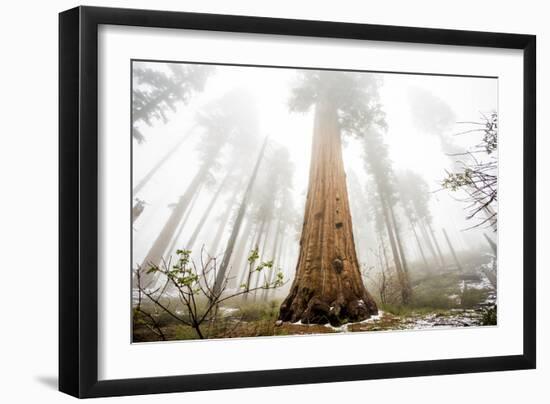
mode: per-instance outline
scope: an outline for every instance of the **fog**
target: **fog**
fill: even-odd
[[[262,230],[265,236],[257,241],[265,259],[274,260],[276,268],[291,282],[296,269],[308,184],[314,120],[314,108],[299,113],[289,111],[289,96],[298,79],[296,69],[225,66],[215,66],[201,89],[195,91],[183,102],[176,102],[166,110],[163,117],[134,123],[144,141],[133,140],[132,174],[134,187],[162,160],[162,165],[132,197],[142,202],[142,209],[133,221],[133,267],[142,264],[182,196],[194,180],[207,154],[205,143],[214,142],[212,129],[200,124],[201,117],[219,108],[244,123],[246,130],[224,144],[209,168],[207,178],[198,185],[179,221],[164,258],[174,255],[177,249],[190,249],[192,259],[200,260],[201,249],[221,260],[231,235],[237,213],[264,140],[268,136],[267,147],[259,165],[258,172],[230,262],[231,287],[236,287],[246,265],[246,256],[239,255],[239,242],[244,250],[254,246],[254,238]],[[379,79],[379,101],[388,128],[381,133],[394,175],[398,178],[413,173],[427,184],[428,206],[435,238],[447,265],[454,265],[451,251],[443,233],[444,228],[459,260],[468,260],[472,254],[483,254],[490,250],[483,233],[496,240],[494,230],[485,225],[475,227],[475,219],[467,219],[466,193],[459,189],[454,192],[442,188],[442,181],[464,157],[456,155],[463,153],[479,142],[480,135],[476,132],[457,135],[471,128],[462,122],[475,122],[497,110],[497,79],[425,75],[364,73]],[[374,183],[366,161],[363,140],[357,136],[345,136],[342,147],[356,248],[362,268],[369,272],[367,284],[381,267],[380,248],[380,226],[376,222]],[[424,272],[437,265],[426,240],[417,241],[403,207],[397,203],[396,214],[405,254],[412,272]],[[134,69],[149,69],[171,75],[170,67],[163,63],[134,62]],[[276,293],[284,298],[290,282]],[[147,88],[134,79],[134,89]],[[195,239],[192,249],[188,244],[193,235]],[[262,214],[266,220],[261,230]],[[166,154],[175,149],[167,159]]]

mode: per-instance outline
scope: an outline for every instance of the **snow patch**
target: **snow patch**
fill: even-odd
[[[324,326],[338,332],[348,332],[349,330],[349,326],[356,324],[365,324],[377,321],[381,319],[383,317],[384,313],[382,310],[378,310],[378,314],[376,315],[372,315],[368,318],[364,320],[359,322],[347,323],[340,326],[333,326],[329,323],[325,324]]]
[[[239,311],[239,309],[237,308],[225,307],[221,307],[219,310],[221,315],[225,317],[228,316],[229,316],[234,313]]]

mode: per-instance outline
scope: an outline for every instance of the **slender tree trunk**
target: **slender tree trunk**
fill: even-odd
[[[274,265],[276,265],[276,268],[280,268],[285,264],[284,261],[284,251],[285,251],[288,238],[286,235],[286,226],[283,226],[283,228],[281,236],[279,239],[279,243],[276,250],[275,257]]]
[[[260,248],[260,243],[263,237],[267,220],[264,216],[252,242],[252,249],[257,250],[259,256]],[[248,274],[244,275],[248,277],[247,281],[246,279],[247,287],[249,289],[254,279],[256,274],[251,274],[247,273]],[[248,294],[243,295],[243,300],[248,300]],[[260,258],[261,260],[261,255]]]
[[[378,240],[379,250],[377,255],[380,267],[380,271],[382,276],[382,282],[380,286],[379,292],[380,300],[382,304],[387,304],[386,294],[387,288],[386,273],[389,273],[389,266],[387,256],[385,243],[383,237],[379,233],[377,236]]]
[[[434,268],[439,268],[441,267],[441,263],[439,262],[439,258],[435,250],[435,248],[429,236],[426,228],[425,225],[422,220],[419,220],[418,223],[422,237],[430,252],[432,261],[433,261]]]
[[[395,229],[395,235],[398,248],[402,263],[403,269],[404,275],[405,273],[407,283],[409,283],[409,289],[410,287],[409,274],[408,261],[405,254],[402,241],[401,240],[400,227],[396,219],[393,207],[390,203],[389,205],[389,209],[391,217],[391,220],[393,224],[393,228]]]
[[[176,245],[185,227],[187,222],[193,211],[193,209],[203,187],[203,184],[201,184],[198,189],[196,193],[194,194],[191,202],[180,224],[176,234],[171,241],[170,245],[166,251],[164,258],[167,263],[171,256],[179,246]],[[168,292],[172,292],[177,288],[171,283],[167,285],[166,290]]]
[[[144,201],[139,201],[133,206],[132,211],[132,222],[133,224],[142,213],[144,211],[145,205]]]
[[[279,242],[281,238],[281,234],[283,226],[282,225],[283,220],[279,217],[276,229],[275,238],[273,245],[272,244],[271,258],[274,262],[275,263],[277,259],[278,258],[276,254],[278,253]]]
[[[220,218],[218,228],[215,236],[210,246],[210,254],[216,256],[219,254],[218,250],[224,234],[228,223],[230,220],[231,216],[234,212],[234,207],[237,201],[239,193],[239,187],[236,187],[235,191],[228,202],[227,207],[223,214]]]
[[[423,262],[425,266],[428,271],[430,270],[430,267],[426,258],[422,245],[415,226],[411,219],[409,218],[411,228],[418,246]]]
[[[206,208],[201,217],[186,245],[187,250],[192,250],[198,236],[210,214],[213,208],[226,185],[231,174],[230,170],[225,176],[212,197],[209,204]]]
[[[315,119],[310,168],[309,184],[303,226],[300,243],[300,252],[294,281],[289,294],[282,304],[280,310],[280,320],[295,322],[300,320],[305,323],[330,323],[334,325],[363,320],[378,312],[374,300],[363,284],[355,247],[343,160],[339,127],[336,107],[330,103],[329,97],[325,96],[317,104],[315,111]]]
[[[138,192],[147,184],[158,170],[171,158],[180,147],[184,143],[192,136],[194,132],[195,127],[196,126],[192,127],[187,135],[183,137],[154,165],[151,169],[136,185],[133,189],[133,196],[135,197]]]
[[[209,253],[213,256],[218,256],[218,250],[228,222],[231,216],[232,210],[232,203],[231,203],[220,218],[219,217],[219,222],[217,230],[214,238],[211,243],[209,247]]]
[[[268,272],[267,279],[269,283],[274,282],[274,273],[276,272],[277,264],[277,256],[279,245],[280,236],[281,230],[282,219],[279,218],[277,223],[275,237],[272,247],[272,249],[270,257],[273,262],[273,266]],[[269,289],[264,289],[262,295],[262,300],[266,301],[269,294]]]
[[[438,254],[441,262],[442,267],[445,267],[445,261],[438,242],[432,227],[430,223],[427,223],[427,226],[430,234],[433,241]]]
[[[389,262],[387,254],[386,245],[384,239],[383,241],[383,237],[380,237],[382,248],[383,255],[384,259],[385,267],[386,270],[389,274]],[[384,270],[384,268],[380,268],[383,270]]]
[[[268,280],[270,283],[274,281],[274,275],[277,270],[277,264],[279,261],[278,253],[279,255],[279,243],[281,239],[281,232],[285,232],[283,224],[282,213],[279,211],[277,224],[275,232],[275,239],[272,246],[271,257],[270,257],[273,262],[273,265],[269,272],[268,276]],[[283,193],[280,205],[280,210],[286,205],[286,194]],[[263,300],[267,300],[270,290],[265,289],[263,295]]]
[[[214,293],[219,294],[225,281],[226,274],[233,251],[236,239],[237,239],[247,207],[248,202],[251,195],[252,191],[267,144],[268,138],[266,137],[260,151],[251,177],[240,206],[237,215],[224,255],[223,259],[216,277],[216,280],[214,286]]]
[[[383,214],[386,226],[391,248],[399,284],[400,285],[402,302],[407,305],[410,301],[411,295],[410,283],[403,267],[403,263],[402,263],[394,227],[392,221],[389,205],[384,195],[380,193]]]
[[[243,268],[239,276],[239,285],[244,284],[246,280],[248,269],[246,264],[252,250],[256,248],[257,238],[258,233],[259,235],[259,230],[261,226],[257,223],[256,223],[254,231],[250,238],[250,242],[246,244],[247,239],[243,239],[245,246],[248,246],[245,251],[247,253],[237,258],[237,263],[244,263]],[[250,220],[248,224],[250,227],[249,232],[252,227],[253,220]],[[242,234],[245,238],[248,233],[246,232]]]
[[[484,237],[490,246],[495,255],[497,254],[497,244],[488,236],[484,232]]]
[[[256,246],[258,250],[258,254],[261,260],[265,260],[265,251],[267,243],[268,238],[269,238],[272,225],[269,214],[266,214],[262,221],[262,227],[257,239]]]
[[[232,268],[234,268],[234,280],[230,281],[229,288],[240,288],[240,285],[242,285],[244,279],[244,275],[247,270],[247,266],[245,263],[245,251],[248,255],[249,248],[247,252],[248,240],[251,239],[251,233],[253,225],[253,221],[248,219],[246,225],[244,228],[243,232],[239,238],[231,264]]]
[[[260,258],[262,262],[269,260],[273,256],[269,257],[266,257],[266,251],[271,234],[271,231],[273,226],[273,222],[271,219],[268,224],[267,231],[263,240],[262,247],[260,250]],[[262,281],[269,279],[270,274],[268,270],[264,270],[264,271],[256,273],[256,280],[255,287],[258,288]],[[254,300],[256,300],[258,293],[257,289],[254,293]]]
[[[415,220],[413,220],[413,217],[410,211],[405,210],[405,214],[409,222],[412,231],[414,236],[424,264],[426,269],[430,271],[430,267],[429,265],[419,236],[416,227]]]
[[[176,234],[173,238],[171,243],[167,250],[166,255],[165,253],[165,258],[171,255],[174,251],[176,244],[179,239],[188,220],[191,215],[196,202],[201,192],[202,188],[202,183],[198,190],[193,196],[192,200],[183,219],[180,224]]]
[[[194,195],[205,180],[208,172],[211,166],[214,162],[215,157],[213,155],[203,163],[194,178],[178,201],[167,221],[142,262],[140,269],[143,273],[143,281],[151,287],[152,277],[146,273],[150,266],[160,264],[168,246],[176,231],[177,227],[186,211]]]
[[[454,248],[453,247],[447,232],[445,229],[446,228],[442,228],[443,233],[448,245],[451,252],[456,265],[460,272],[461,271],[462,273],[463,269],[458,259]]]
[[[274,245],[274,249],[272,254],[273,258],[273,266],[270,272],[269,283],[274,283],[276,274],[280,271],[281,257],[283,246],[285,239],[284,235],[285,231],[285,226],[282,226],[282,230],[278,231],[278,236]],[[274,290],[270,289],[263,290],[265,295],[264,300],[268,300],[269,296],[273,294]],[[282,233],[282,238],[280,234],[280,233]]]
[[[280,253],[280,257],[281,257],[279,261],[281,269],[285,274],[289,275],[287,269],[290,265],[289,260],[289,240],[293,240],[289,237],[285,236],[282,242]]]

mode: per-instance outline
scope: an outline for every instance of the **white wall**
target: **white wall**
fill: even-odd
[[[36,1],[16,2],[3,2],[1,30],[0,117],[0,249],[3,258],[0,268],[3,282],[0,287],[0,396],[3,402],[68,402],[70,398],[56,391],[57,357],[57,13],[79,3],[71,1],[58,1],[54,4]],[[283,0],[264,2],[256,0],[148,1],[91,1],[87,5],[160,9],[312,19],[443,28],[529,33],[538,35],[538,89],[539,207],[549,204],[549,192],[544,186],[550,165],[542,151],[550,146],[550,140],[545,135],[550,129],[543,113],[550,108],[549,87],[550,55],[550,34],[544,2],[527,0],[516,2],[462,0],[453,2],[418,0],[354,1],[350,0],[328,1]],[[357,399],[363,401],[446,403],[517,401],[544,402],[549,395],[543,384],[550,378],[550,359],[548,345],[550,327],[545,310],[549,307],[550,277],[544,269],[548,264],[548,233],[541,228],[550,224],[547,212],[539,208],[538,276],[539,338],[538,370],[532,371],[492,373],[270,388],[110,399],[117,402],[180,402],[183,398],[187,403],[236,402],[296,402],[301,399],[324,403]]]

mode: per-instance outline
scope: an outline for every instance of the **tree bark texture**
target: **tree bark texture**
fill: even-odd
[[[300,244],[300,250],[295,277],[288,296],[281,305],[279,319],[283,321],[323,324],[327,322],[336,326],[344,323],[361,321],[378,312],[375,302],[363,283],[354,243],[352,224],[341,145],[340,131],[336,109],[325,96],[316,105],[308,192]]]

